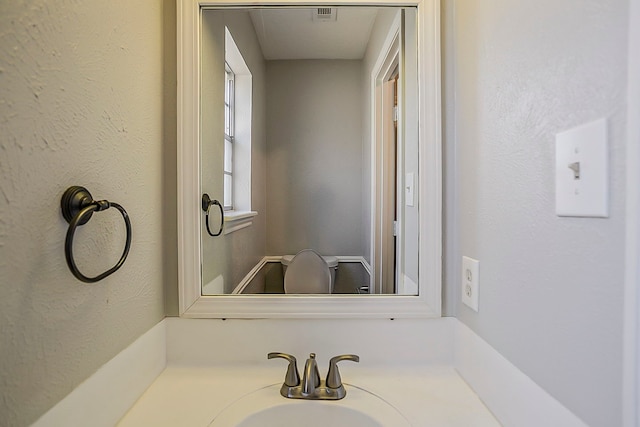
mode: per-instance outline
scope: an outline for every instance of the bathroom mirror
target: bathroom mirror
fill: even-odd
[[[187,0],[178,2],[179,110],[179,163],[180,312],[187,317],[440,316],[441,199],[439,89],[438,7],[434,1],[385,7],[370,3],[347,6],[320,3],[271,6],[267,3],[245,7],[242,2],[226,5]],[[317,275],[329,277],[321,291],[307,291],[308,272],[293,255],[308,248],[322,255]],[[292,286],[293,271],[303,271],[302,285]]]

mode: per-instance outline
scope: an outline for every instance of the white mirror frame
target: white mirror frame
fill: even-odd
[[[322,0],[306,1],[288,0],[266,1],[237,0],[232,1],[177,0],[177,88],[178,224],[179,312],[182,317],[203,318],[396,318],[441,317],[442,223],[442,166],[440,44],[440,0],[403,1],[395,0],[354,0],[348,1]],[[417,6],[418,13],[419,137],[419,207],[420,211],[419,270],[419,296],[392,295],[351,296],[245,295],[204,296],[201,292],[201,264],[200,241],[202,215],[201,211],[199,129],[200,101],[200,12],[202,7],[280,5],[322,5]]]

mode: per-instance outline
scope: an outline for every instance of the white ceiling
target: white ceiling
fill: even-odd
[[[314,9],[310,8],[275,8],[255,9],[250,11],[250,15],[266,60],[299,59],[362,59],[364,55],[377,12],[377,8],[355,7],[337,8],[337,20],[332,22],[313,22],[312,18]]]

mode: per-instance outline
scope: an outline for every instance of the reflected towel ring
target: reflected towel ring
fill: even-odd
[[[224,213],[223,208],[221,204],[218,200],[211,200],[208,194],[204,193],[202,197],[202,210],[206,212],[206,228],[209,235],[213,237],[219,236],[222,233],[224,224]],[[211,205],[217,205],[220,211],[221,218],[221,222],[220,227],[217,233],[212,233],[210,229],[209,222],[209,212]]]
[[[131,225],[129,217],[125,210],[121,205],[105,200],[97,201],[93,200],[92,196],[86,188],[79,186],[72,186],[67,189],[63,195],[61,201],[61,207],[63,216],[69,225],[65,241],[65,255],[68,267],[76,278],[87,283],[94,283],[103,279],[113,273],[121,267],[127,258],[131,243]],[[84,275],[78,270],[73,257],[73,239],[75,231],[78,225],[83,225],[88,222],[94,212],[102,211],[110,208],[113,207],[120,211],[124,219],[126,227],[126,242],[124,250],[120,259],[115,266],[100,275],[93,277],[88,277]]]

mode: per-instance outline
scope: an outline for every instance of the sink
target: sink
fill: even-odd
[[[354,409],[341,406],[317,405],[313,402],[308,402],[300,404],[276,406],[259,411],[250,415],[240,422],[237,426],[242,427],[283,426],[285,425],[298,426],[360,426],[383,427],[385,426],[368,415]]]
[[[380,397],[365,390],[346,384],[347,395],[344,399],[337,401],[311,401],[295,399],[287,399],[281,396],[279,392],[281,384],[275,384],[254,391],[242,397],[227,407],[210,423],[208,427],[297,427],[301,426],[310,427],[410,427],[410,424],[398,410]]]

